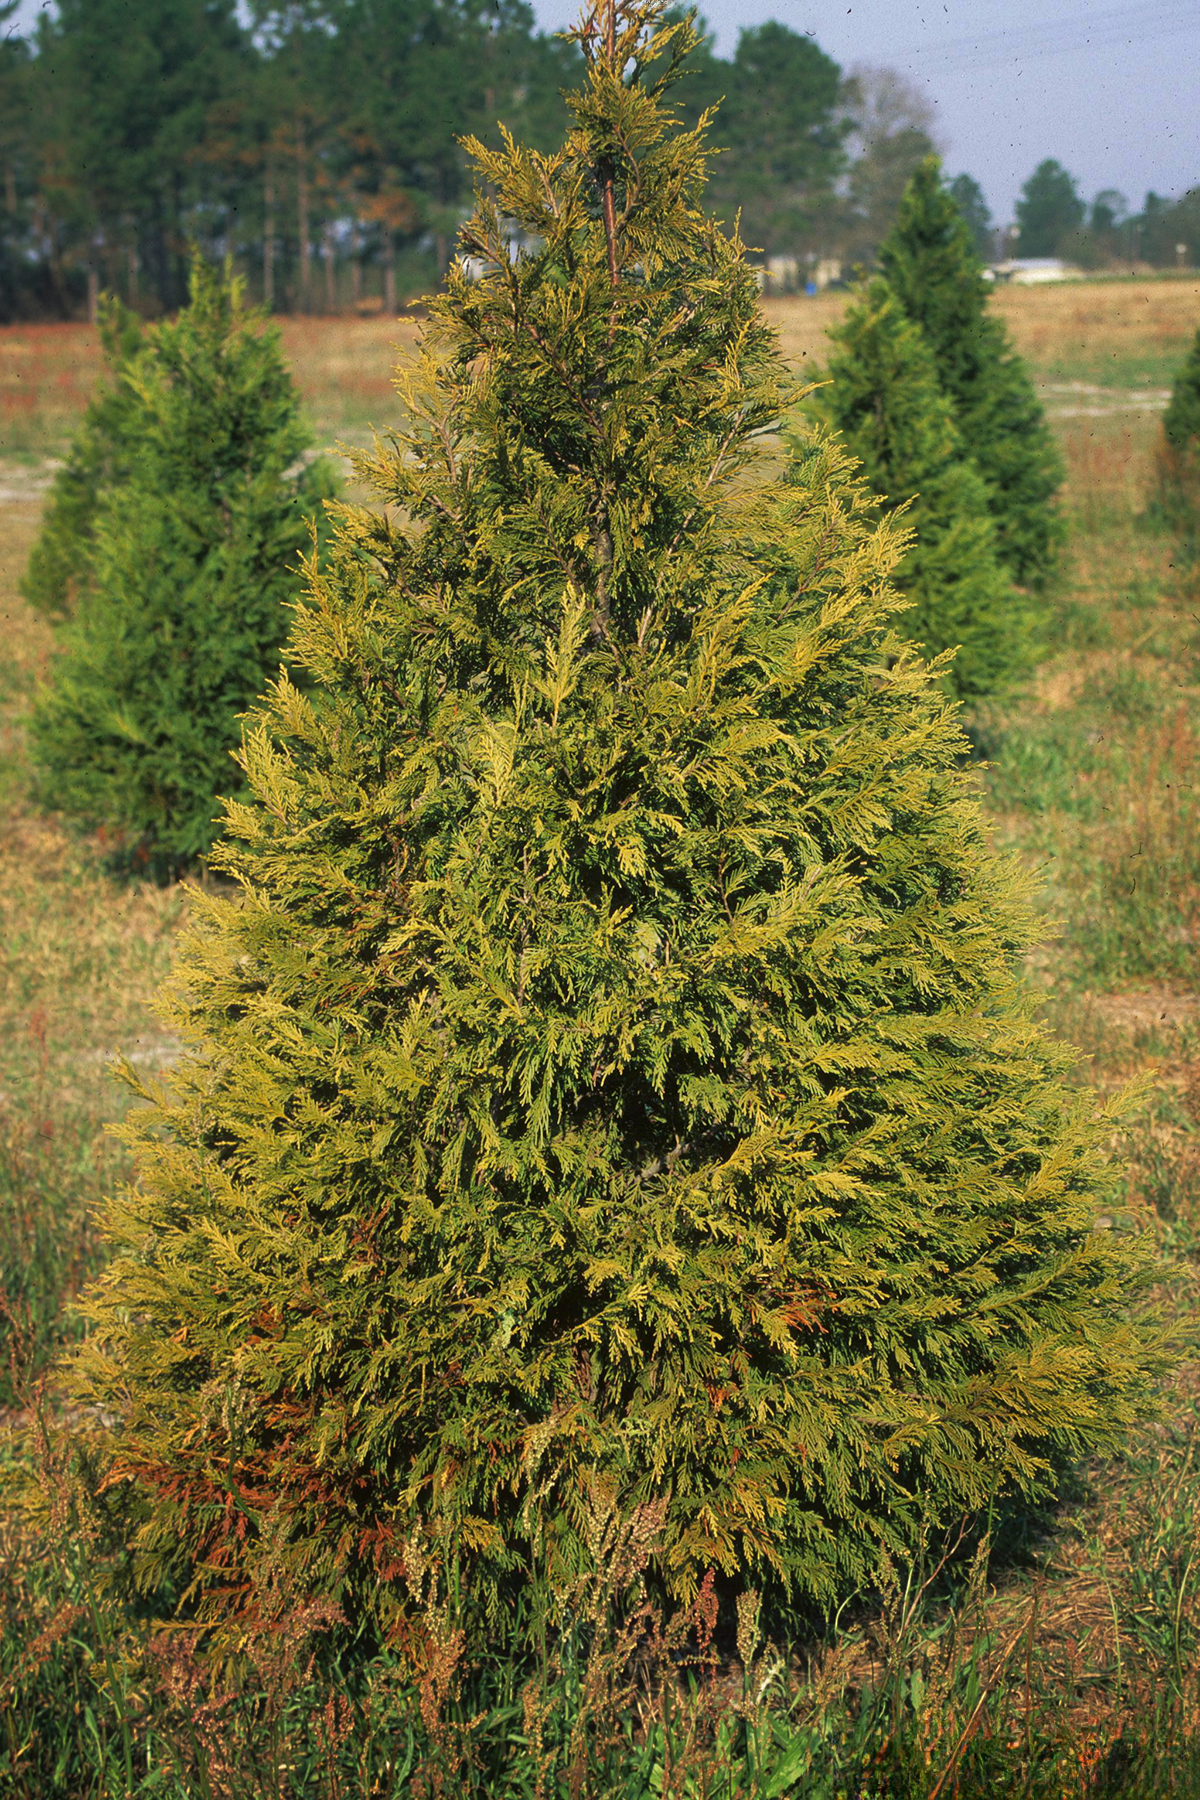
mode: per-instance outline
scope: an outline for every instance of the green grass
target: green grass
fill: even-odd
[[[125,1104],[106,1067],[120,1049],[152,1068],[173,1054],[150,1007],[186,903],[181,893],[113,879],[101,844],[76,839],[30,813],[20,723],[51,640],[13,593],[37,514],[33,493],[0,513],[0,604],[9,628],[0,698],[0,1122],[0,1800],[268,1800],[451,1795],[491,1800],[751,1800],[939,1800],[1014,1794],[1034,1800],[1189,1800],[1200,1792],[1200,1364],[1182,1369],[1161,1426],[1141,1432],[1122,1459],[1084,1470],[1056,1510],[998,1523],[994,1535],[946,1560],[938,1552],[846,1611],[836,1628],[777,1648],[757,1640],[751,1608],[710,1636],[703,1615],[663,1621],[637,1595],[652,1522],[614,1542],[601,1519],[594,1575],[548,1625],[541,1656],[468,1662],[435,1569],[412,1645],[349,1670],[324,1659],[321,1620],[294,1614],[279,1637],[259,1642],[230,1686],[195,1656],[189,1633],[161,1634],[129,1586],[123,1489],[109,1494],[109,1526],[81,1528],[89,1418],[62,1419],[46,1376],[53,1351],[76,1330],[69,1301],[101,1255],[91,1209],[124,1170],[123,1151],[103,1130]],[[1163,1304],[1188,1310],[1200,1261],[1200,799],[1199,598],[1172,569],[1171,544],[1137,522],[1156,422],[1150,413],[1061,420],[1071,474],[1072,568],[1048,622],[1051,653],[1028,692],[975,717],[996,838],[1036,868],[1060,932],[1030,966],[1058,1030],[1085,1053],[1078,1077],[1107,1091],[1150,1071],[1153,1085],[1114,1153],[1112,1229],[1146,1223],[1179,1273]],[[1064,290],[1012,300],[1014,331],[1044,338],[1039,377],[1082,380],[1085,366],[1153,371],[1181,330],[1183,283],[1162,285],[1172,304],[1143,335],[1101,306],[1092,338],[1076,344]],[[384,329],[374,322],[339,339],[338,356],[363,361],[357,395],[314,327],[292,347],[329,436],[364,417],[386,418]]]
[[[1062,924],[1056,980],[1090,987],[1171,981],[1194,984],[1200,950],[1200,699],[1197,598],[1173,567],[1171,542],[1139,521],[1140,487],[1132,472],[1147,468],[1153,434],[1145,428],[1134,438],[1126,424],[1098,420],[1075,446],[1070,497],[1075,522],[1071,584],[1054,608],[1052,639],[1056,650],[1018,705],[981,711],[976,732],[991,762],[987,794],[1004,832],[1043,873],[1047,908]]]
[[[1033,288],[1008,287],[997,292],[995,304],[1006,321],[1022,354],[1029,359],[1039,384],[1053,389],[1072,382],[1121,391],[1168,388],[1200,321],[1200,281],[1194,273],[1184,277],[1073,282]]]
[[[49,629],[19,604],[11,590],[32,536],[35,506],[11,504],[6,510],[5,556],[0,562],[11,626],[0,698],[0,1148],[0,1405],[13,1402],[17,1390],[76,1329],[66,1303],[101,1262],[102,1251],[92,1209],[127,1171],[121,1150],[105,1129],[126,1106],[109,1066],[119,1052],[148,1067],[172,1053],[149,1005],[168,968],[172,937],[181,910],[180,895],[146,884],[116,885],[108,873],[103,845],[74,838],[31,812],[21,722],[49,650]]]

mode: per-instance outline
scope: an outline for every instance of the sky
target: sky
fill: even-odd
[[[1089,201],[1101,189],[1116,188],[1139,210],[1148,189],[1172,197],[1200,184],[1200,0],[1136,0],[1124,6],[1090,0],[700,0],[700,11],[716,35],[719,54],[732,55],[740,29],[773,19],[811,35],[844,69],[858,63],[890,66],[905,74],[935,104],[937,135],[951,175],[966,171],[980,182],[997,223],[1009,223],[1022,183],[1043,158],[1055,157],[1074,174]],[[577,16],[579,0],[531,0],[544,29],[560,29]]]
[[[809,34],[846,69],[858,63],[890,66],[904,73],[933,103],[948,174],[967,171],[980,182],[997,223],[1010,223],[1022,183],[1043,158],[1055,157],[1073,173],[1086,199],[1114,187],[1138,210],[1148,189],[1174,197],[1200,184],[1200,0],[1135,0],[1117,7],[1112,0],[700,0],[700,11],[715,34],[720,54],[733,54],[740,29],[772,18]],[[531,0],[539,25],[558,30],[578,16],[580,0]],[[21,0],[15,20],[27,30],[44,0]]]

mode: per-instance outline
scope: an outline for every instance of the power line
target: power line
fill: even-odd
[[[1200,9],[1195,0],[1153,0],[1149,3],[1113,9],[1076,18],[1008,28],[984,34],[959,37],[919,48],[916,52],[922,62],[936,61],[943,70],[983,69],[1087,49],[1097,49],[1200,31]]]

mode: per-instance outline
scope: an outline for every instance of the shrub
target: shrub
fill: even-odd
[[[906,318],[885,281],[875,277],[833,330],[827,383],[814,392],[809,407],[838,431],[861,464],[872,492],[893,509],[900,506],[915,537],[894,572],[894,580],[913,607],[900,623],[932,655],[958,647],[945,678],[956,695],[969,699],[992,691],[1025,670],[1032,659],[1033,625],[1028,602],[1016,592],[1000,564],[986,485],[966,452],[949,401],[939,385],[932,353],[918,328]]]
[[[246,801],[230,802],[215,861],[239,893],[202,892],[169,1009],[191,1050],[135,1118],[139,1181],[107,1213],[115,1259],[84,1302],[91,1335],[72,1376],[75,1395],[113,1417],[106,1479],[136,1497],[141,1581],[177,1581],[226,1654],[300,1605],[336,1602],[355,1631],[400,1637],[435,1579],[516,1639],[531,1589],[566,1591],[594,1559],[587,1523],[598,1500],[624,1518],[657,1502],[664,1519],[650,1572],[668,1600],[692,1600],[710,1567],[827,1603],[912,1547],[932,1521],[1050,1485],[1058,1461],[1119,1442],[1164,1354],[1158,1330],[1134,1299],[1150,1265],[1137,1239],[1091,1227],[1107,1125],[1063,1085],[1067,1054],[1038,1027],[1018,970],[1032,933],[1017,873],[990,853],[960,734],[924,663],[891,632],[898,529],[875,518],[840,449],[819,439],[784,483],[758,437],[778,420],[790,386],[741,252],[701,211],[705,135],[675,125],[664,96],[696,34],[653,0],[622,0],[578,28],[589,71],[559,152],[473,148],[485,187],[461,240],[483,277],[454,268],[432,315],[396,442],[361,462],[388,512],[342,512],[334,552],[301,606],[289,653],[312,679],[307,696],[282,674],[245,735]]]
[[[89,406],[63,466],[57,472],[20,591],[34,609],[57,619],[71,614],[81,590],[89,584],[96,518],[102,495],[128,478],[137,449],[132,422],[137,413],[136,392],[121,378],[142,343],[142,325],[138,317],[114,298],[105,297],[100,305],[99,330],[107,372]]]
[[[195,262],[189,306],[174,320],[149,329],[144,347],[123,366],[113,407],[125,445],[137,445],[119,480],[102,489],[96,510],[87,581],[61,634],[61,651],[33,716],[32,741],[42,801],[110,834],[155,863],[174,868],[208,852],[214,831],[218,797],[238,779],[230,756],[239,736],[238,717],[277,670],[300,581],[300,553],[311,540],[313,515],[331,491],[328,474],[318,466],[296,468],[311,440],[300,422],[298,396],[282,359],[277,335],[242,307],[239,285]]]
[[[1061,459],[1028,373],[1002,322],[988,309],[988,285],[965,219],[942,182],[938,160],[930,156],[920,166],[908,186],[894,226],[880,249],[879,266],[908,316],[920,327],[933,353],[939,380],[952,403],[965,446],[987,484],[1001,559],[1015,581],[1035,589],[1044,586],[1055,574],[1066,527],[1055,503],[1064,473]]]
[[[1187,564],[1195,562],[1200,554],[1200,330],[1175,380],[1169,404],[1164,414],[1156,461],[1156,480],[1152,511],[1179,536],[1182,555]]]

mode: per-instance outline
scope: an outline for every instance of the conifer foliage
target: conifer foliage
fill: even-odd
[[[695,33],[652,0],[616,0],[579,28],[589,67],[566,143],[552,156],[474,146],[485,188],[461,242],[487,269],[437,299],[396,442],[363,463],[387,511],[342,513],[337,546],[300,610],[290,653],[312,680],[306,695],[282,675],[245,736],[248,801],[231,803],[217,861],[241,894],[204,893],[171,1008],[191,1051],[136,1119],[139,1183],[111,1204],[115,1260],[93,1291],[76,1389],[115,1416],[106,1477],[137,1496],[142,1579],[175,1573],[226,1646],[301,1598],[333,1598],[353,1622],[397,1625],[430,1553],[485,1610],[533,1565],[553,1584],[588,1566],[595,1505],[667,1502],[659,1576],[685,1598],[713,1566],[828,1600],[911,1544],[922,1523],[1043,1482],[1056,1459],[1118,1442],[1159,1352],[1131,1301],[1144,1265],[1128,1236],[1090,1230],[1101,1137],[1031,1013],[1016,967],[1030,932],[1013,871],[989,855],[954,723],[925,666],[890,630],[898,531],[878,521],[836,444],[814,438],[782,483],[756,437],[779,420],[788,385],[741,252],[703,213],[704,135],[675,125],[666,95]]]
[[[1183,558],[1189,565],[1200,558],[1200,334],[1198,330],[1188,356],[1177,375],[1163,421],[1157,457],[1154,511],[1179,537]]]
[[[196,260],[189,304],[176,319],[150,328],[141,347],[122,356],[115,385],[95,406],[75,461],[81,476],[60,498],[69,535],[66,560],[82,574],[49,683],[33,715],[33,743],[42,799],[170,868],[207,853],[214,833],[218,799],[240,780],[231,755],[239,740],[238,717],[277,671],[314,519],[332,487],[321,466],[296,467],[311,443],[275,332],[242,307],[239,285]],[[36,574],[41,591],[67,597],[44,559]]]
[[[1013,580],[1031,589],[1042,587],[1054,576],[1065,528],[1054,501],[1063,477],[1061,459],[1029,376],[1002,322],[988,309],[989,288],[966,221],[942,181],[938,158],[928,157],[912,177],[893,227],[880,250],[879,267],[909,318],[920,327],[933,353],[938,377],[950,401],[967,450],[987,484],[1001,559]]]
[[[34,608],[52,618],[63,618],[73,610],[82,588],[89,586],[96,519],[102,496],[127,478],[138,449],[130,424],[137,411],[135,391],[121,376],[142,343],[142,321],[113,297],[102,298],[98,327],[107,373],[87,409],[64,464],[56,475],[20,591]]]
[[[866,481],[883,503],[904,509],[905,523],[916,536],[892,576],[913,607],[899,627],[935,656],[950,648],[956,652],[945,676],[958,698],[970,699],[993,691],[1024,671],[1032,657],[1033,627],[1026,599],[1015,591],[999,559],[987,487],[965,449],[950,402],[939,383],[933,355],[919,328],[904,315],[886,280],[874,278],[834,329],[827,381],[812,394],[809,408],[836,430],[862,465]]]

